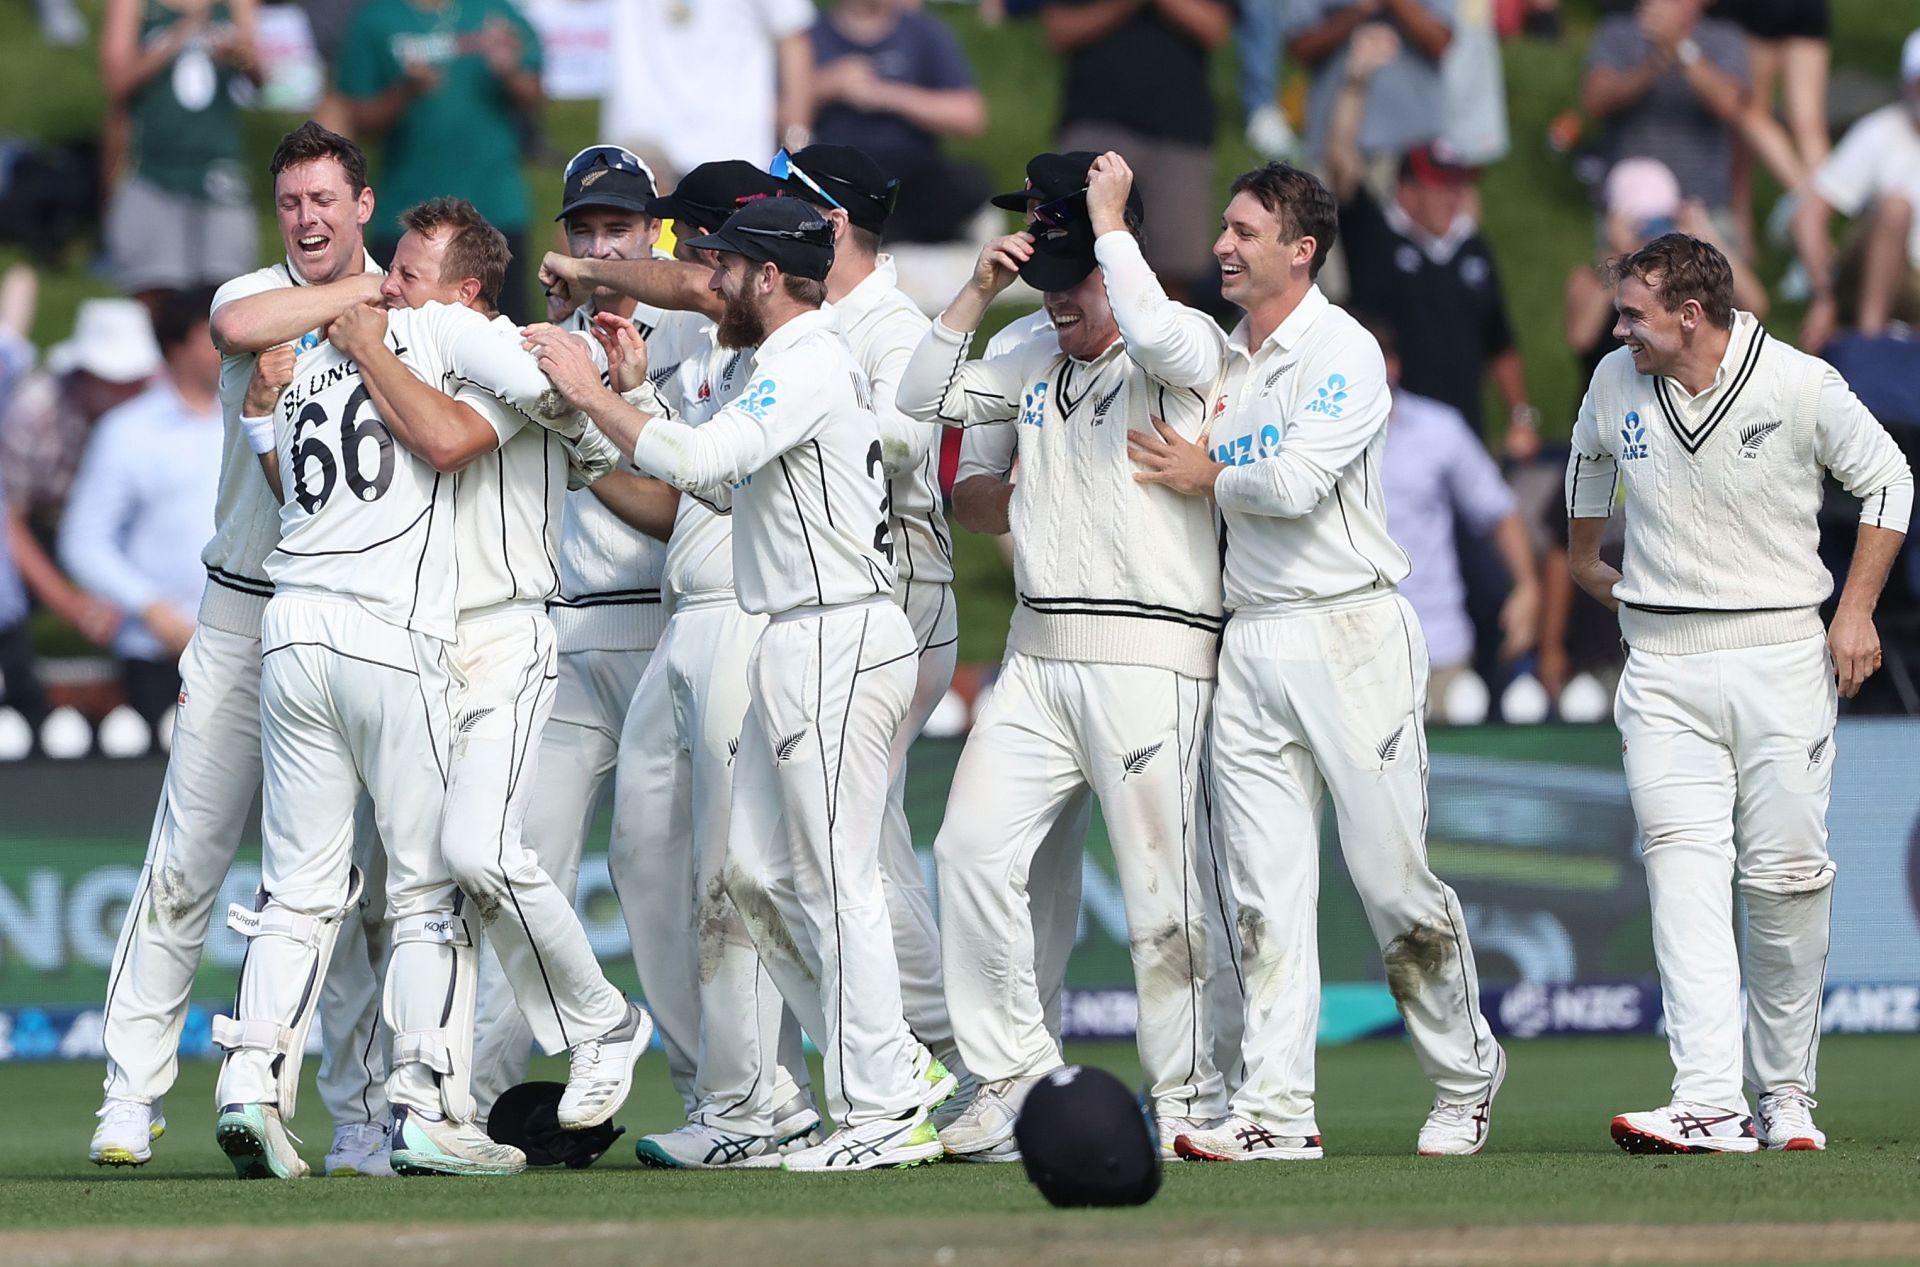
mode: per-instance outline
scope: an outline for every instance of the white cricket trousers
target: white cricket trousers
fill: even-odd
[[[261,911],[241,972],[235,1026],[245,1037],[230,1050],[221,1072],[216,1103],[276,1103],[288,1112],[302,1057],[298,1041],[317,991],[320,953],[333,943],[327,929],[349,913],[357,804],[364,790],[387,856],[386,914],[398,925],[435,929],[416,944],[397,946],[386,977],[385,1013],[396,1033],[438,1033],[450,987],[447,958],[425,942],[447,944],[461,904],[438,849],[451,727],[451,692],[442,642],[381,621],[350,600],[303,591],[277,593],[262,618],[259,711],[264,777]],[[394,1062],[386,1091],[393,1102],[436,1111],[443,1107],[436,1080],[447,1070],[425,1068],[417,1054]]]
[[[1220,659],[1211,748],[1216,829],[1233,893],[1246,989],[1245,1079],[1233,1098],[1234,1111],[1285,1135],[1314,1135],[1315,1044],[1320,1003],[1318,916],[1321,802],[1331,794],[1343,857],[1385,962],[1387,978],[1422,1069],[1443,1098],[1464,1103],[1485,1090],[1495,1073],[1498,1049],[1480,1011],[1477,975],[1458,897],[1432,873],[1425,850],[1428,757],[1423,726],[1428,666],[1423,636],[1410,604],[1392,593],[1314,607],[1235,612],[1227,625]]]
[[[905,1017],[911,1033],[958,1076],[968,1073],[949,1019],[942,974],[938,923],[915,848],[905,805],[908,754],[912,745],[950,688],[957,657],[957,615],[950,586],[905,583],[895,595],[913,630],[918,651],[914,694],[890,755],[890,782],[881,845],[882,878],[896,951]]]
[[[669,1055],[669,1070],[689,1118],[741,1134],[771,1134],[774,1113],[799,1091],[789,1067],[803,1068],[797,1024],[789,1023],[788,1061],[781,1060],[784,1005],[724,884],[733,766],[748,702],[747,665],[767,620],[743,612],[730,595],[677,607],[627,714],[621,743],[609,867],[629,931],[636,971]]]
[[[1675,1071],[1672,1099],[1744,1112],[1741,983],[1745,977],[1745,1081],[1761,1094],[1792,1088],[1813,1093],[1835,866],[1828,856],[1826,817],[1835,755],[1836,683],[1823,636],[1775,645],[1683,655],[1630,651],[1616,696],[1615,717],[1623,739],[1623,762],[1643,847],[1667,1032]],[[1737,884],[1746,908],[1744,944],[1736,944],[1733,892]]]
[[[151,1103],[169,1092],[176,1078],[179,1041],[215,902],[234,861],[248,814],[258,802],[261,783],[260,709],[261,647],[259,638],[201,622],[181,658],[182,701],[177,710],[165,778],[142,871],[115,948],[103,1014],[107,1096]],[[370,968],[351,974],[330,968],[319,1011],[324,1047],[318,1090],[336,1126],[385,1119],[385,1053],[371,1042],[380,988]],[[366,951],[366,936],[344,936],[335,948],[334,965]],[[368,907],[376,921],[383,904],[376,900]]]
[[[867,602],[786,612],[772,618],[753,649],[748,674],[750,695],[735,763],[725,885],[780,992],[823,1053],[832,1116],[841,1128],[915,1112],[922,1094],[914,1072],[915,1044],[906,1026],[880,860],[893,746],[915,692],[917,648],[909,621],[888,597]]]
[[[1216,1116],[1226,1099],[1205,1019],[1204,994],[1211,965],[1208,903],[1198,874],[1204,839],[1199,777],[1212,684],[1163,669],[1045,659],[1012,651],[976,720],[957,767],[936,848],[947,994],[958,1042],[970,1070],[986,1082],[1041,1075],[1062,1064],[1057,1038],[1049,1033],[1036,971],[1036,937],[1032,909],[1044,895],[1030,892],[1034,860],[1087,788],[1100,798],[1127,912],[1139,1010],[1138,1047],[1157,1111],[1167,1116]],[[1057,946],[1058,929],[1041,946]]]
[[[625,716],[652,650],[587,650],[560,653],[554,704],[540,741],[538,763],[522,836],[540,866],[563,895],[576,895],[585,839],[612,784]],[[484,1122],[498,1094],[526,1079],[534,1032],[519,1008],[490,942],[480,960],[474,1066],[474,1093],[479,1121]]]
[[[626,1015],[627,1001],[603,973],[567,892],[553,882],[524,840],[523,827],[535,784],[542,733],[553,705],[557,672],[554,628],[544,611],[517,607],[495,614],[462,617],[450,656],[457,701],[445,819],[440,838],[449,872],[468,897],[536,1042],[550,1055],[615,1029]]]

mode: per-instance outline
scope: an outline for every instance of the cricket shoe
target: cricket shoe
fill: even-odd
[[[1174,1147],[1180,1158],[1195,1161],[1231,1162],[1319,1160],[1324,1156],[1320,1134],[1297,1136],[1281,1135],[1250,1119],[1232,1114],[1211,1128],[1183,1132],[1176,1137]]]
[[[950,1125],[938,1130],[938,1138],[948,1154],[962,1157],[985,1152],[1012,1143],[1019,1111],[1031,1089],[1040,1081],[1040,1077],[1024,1077],[984,1083],[964,1110]]]
[[[1507,1061],[1503,1050],[1497,1049],[1496,1068],[1485,1092],[1471,1101],[1453,1102],[1437,1098],[1418,1135],[1417,1152],[1419,1156],[1461,1156],[1475,1154],[1483,1148],[1490,1134],[1491,1106],[1500,1089],[1507,1071]]]
[[[698,1122],[691,1122],[673,1131],[645,1136],[636,1143],[636,1156],[646,1166],[666,1169],[753,1168],[779,1168],[783,1157],[777,1137],[731,1132]]]
[[[1730,1152],[1741,1153],[1758,1151],[1760,1145],[1752,1118],[1740,1109],[1726,1109],[1677,1101],[1660,1109],[1622,1114],[1612,1119],[1611,1136],[1622,1149],[1632,1154],[1696,1154]]]
[[[369,1122],[343,1125],[336,1128],[332,1146],[324,1159],[323,1172],[328,1177],[364,1176],[371,1177],[395,1177],[390,1156],[390,1138],[387,1126],[381,1123]]]
[[[472,1122],[431,1116],[404,1106],[395,1106],[391,1159],[392,1169],[402,1175],[508,1176],[526,1169],[526,1155],[519,1149],[496,1142]]]
[[[953,1094],[933,1111],[932,1118],[937,1129],[943,1130],[961,1116],[983,1085],[978,1076],[968,1072],[958,1076],[958,1084]]]
[[[96,1115],[99,1121],[91,1141],[89,1157],[94,1164],[109,1166],[140,1166],[151,1159],[151,1142],[164,1134],[166,1124],[160,1100],[149,1104],[121,1098],[106,1098]]]
[[[981,1151],[960,1155],[953,1155],[951,1160],[964,1163],[997,1164],[1018,1163],[1024,1160],[1016,1138],[1010,1137],[1002,1143]]]
[[[1788,1088],[1781,1091],[1761,1095],[1758,1100],[1757,1127],[1762,1144],[1767,1149],[1789,1151],[1824,1151],[1827,1143],[1826,1135],[1813,1123],[1810,1110],[1818,1105],[1816,1100],[1796,1088]]]
[[[915,1075],[921,1085],[922,1105],[931,1113],[953,1097],[958,1087],[958,1080],[938,1058],[924,1045],[918,1045],[915,1059]]]
[[[1227,1119],[1223,1117],[1204,1118],[1198,1117],[1163,1117],[1156,1115],[1148,1115],[1157,1137],[1159,1154],[1163,1162],[1176,1162],[1184,1160],[1177,1150],[1177,1141],[1181,1135],[1200,1134],[1221,1127]]]
[[[294,1146],[298,1141],[286,1127],[276,1106],[257,1103],[224,1105],[216,1127],[216,1142],[232,1163],[239,1179],[293,1179],[309,1177],[310,1166],[299,1156]]]
[[[655,1026],[645,1010],[629,1002],[627,1015],[620,1024],[601,1036],[575,1045],[569,1053],[569,1076],[555,1114],[562,1130],[582,1130],[607,1122],[622,1105],[631,1091],[633,1066],[651,1041]]]
[[[803,1090],[774,1112],[773,1135],[781,1152],[795,1151],[821,1143],[825,1137],[820,1113]]]
[[[914,1166],[939,1159],[943,1151],[941,1140],[926,1111],[918,1107],[895,1119],[881,1119],[837,1130],[819,1145],[785,1155],[781,1163],[784,1170],[813,1172],[856,1171]]]

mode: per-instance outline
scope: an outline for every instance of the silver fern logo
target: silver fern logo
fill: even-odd
[[[779,740],[775,748],[776,761],[783,764],[792,758],[807,732],[803,730]]]
[[[1164,746],[1164,740],[1145,747],[1136,749],[1124,755],[1123,760],[1124,771],[1122,780],[1141,774]]]
[[[468,712],[461,719],[458,725],[458,731],[462,734],[468,734],[483,720],[496,710],[490,706]]]
[[[657,389],[663,387],[669,379],[673,377],[681,366],[677,362],[666,366],[650,370],[647,377],[652,386]]]
[[[739,744],[739,740],[737,736],[728,741],[727,746],[727,765],[731,768],[737,755]]]
[[[1810,771],[1817,768],[1825,758],[1831,742],[1831,734],[1821,738],[1809,748],[1808,767]]]
[[[1115,387],[1096,403],[1094,411],[1094,422],[1096,426],[1104,422],[1106,417],[1124,386],[1124,382]]]
[[[1741,430],[1741,456],[1745,459],[1756,459],[1760,448],[1769,437],[1781,428],[1782,422],[1775,421],[1751,424]]]
[[[1405,722],[1375,748],[1383,764],[1390,763],[1397,757],[1406,725]]]

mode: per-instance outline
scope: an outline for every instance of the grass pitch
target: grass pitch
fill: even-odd
[[[946,1165],[854,1177],[761,1172],[671,1173],[639,1168],[630,1148],[637,1133],[674,1126],[679,1112],[657,1053],[643,1059],[634,1096],[620,1118],[630,1132],[595,1169],[494,1180],[325,1180],[240,1184],[212,1142],[211,1064],[186,1065],[168,1107],[169,1132],[139,1171],[103,1171],[85,1161],[100,1072],[90,1064],[19,1065],[6,1070],[6,1130],[0,1134],[0,1263],[219,1262],[338,1263],[369,1255],[466,1266],[593,1258],[624,1262],[931,1263],[1014,1261],[1237,1265],[1271,1261],[1523,1263],[1920,1260],[1920,1107],[1913,1090],[1920,1038],[1843,1038],[1825,1044],[1820,1120],[1833,1141],[1828,1153],[1637,1159],[1615,1150],[1606,1131],[1611,1113],[1661,1102],[1669,1075],[1663,1043],[1632,1039],[1546,1040],[1515,1045],[1488,1152],[1471,1159],[1416,1159],[1411,1148],[1429,1096],[1404,1043],[1373,1043],[1322,1051],[1320,1120],[1330,1155],[1324,1163],[1169,1167],[1160,1196],[1144,1210],[1060,1213],[1047,1208],[1016,1167]],[[317,1096],[306,1091],[296,1126],[316,1167],[331,1134]],[[1073,1057],[1139,1079],[1129,1045],[1079,1045]]]

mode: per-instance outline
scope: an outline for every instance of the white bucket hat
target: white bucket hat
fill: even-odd
[[[161,369],[162,358],[146,308],[132,299],[91,299],[80,303],[72,336],[48,350],[44,364],[53,374],[64,375],[79,369],[111,383],[125,384],[149,378]]]

